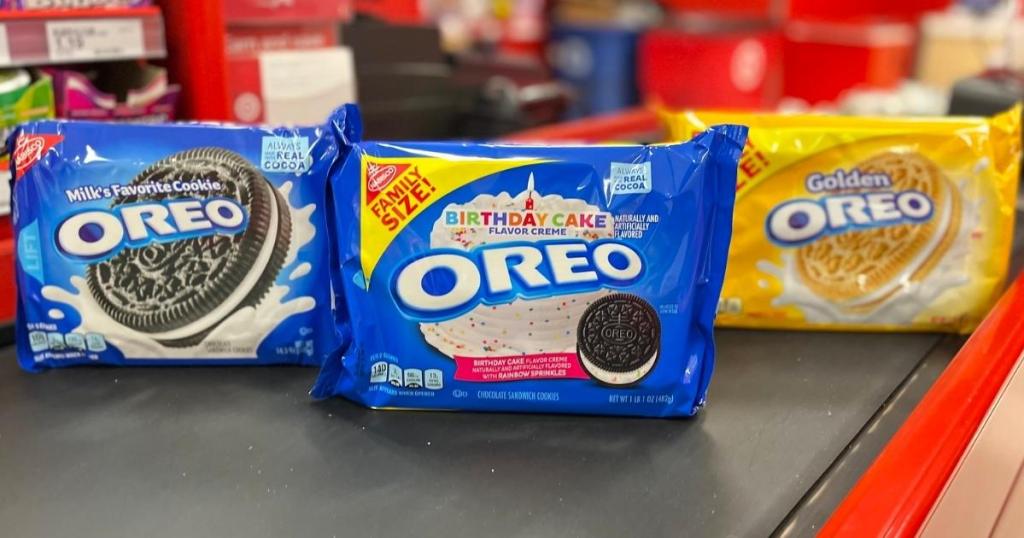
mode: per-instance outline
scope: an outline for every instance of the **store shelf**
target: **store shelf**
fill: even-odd
[[[156,7],[125,9],[50,10],[0,13],[0,67],[74,63],[143,58],[162,58],[166,56],[164,26],[161,11]]]

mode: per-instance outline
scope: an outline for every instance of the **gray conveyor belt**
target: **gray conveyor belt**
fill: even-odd
[[[719,330],[720,356],[707,407],[695,420],[662,420],[563,416],[369,411],[339,399],[312,403],[306,394],[316,371],[297,368],[83,368],[32,375],[18,371],[11,348],[0,351],[0,536],[158,537],[505,536],[721,536],[812,535],[958,349],[963,338],[929,334],[799,333]]]
[[[674,420],[370,411],[340,400],[312,404],[306,394],[316,371],[296,368],[74,369],[31,375],[18,372],[11,350],[4,352],[0,372],[0,535],[21,537],[344,536],[764,536],[773,530],[880,406],[941,338],[934,335],[879,335],[722,331],[719,338],[721,356],[707,409],[695,420]]]

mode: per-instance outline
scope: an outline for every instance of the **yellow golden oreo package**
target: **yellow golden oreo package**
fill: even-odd
[[[992,118],[899,119],[698,112],[664,113],[672,140],[684,140],[714,124],[746,124],[751,129],[739,168],[733,237],[717,323],[721,326],[777,328],[869,330],[972,331],[988,311],[1005,279],[1011,246],[1020,163],[1020,106]]]

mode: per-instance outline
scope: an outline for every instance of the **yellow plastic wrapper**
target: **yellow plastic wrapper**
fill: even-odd
[[[992,118],[899,119],[698,112],[662,113],[672,140],[685,140],[715,124],[745,124],[751,129],[740,165],[733,236],[717,322],[719,326],[795,329],[971,332],[996,300],[1006,277],[1012,241],[1021,152],[1020,105]]]

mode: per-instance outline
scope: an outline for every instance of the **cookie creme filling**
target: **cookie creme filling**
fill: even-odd
[[[578,356],[587,372],[595,379],[609,385],[628,385],[636,382],[645,377],[653,369],[658,357],[657,352],[638,369],[626,372],[612,372],[604,369],[598,366],[589,359],[584,353],[580,352]]]

